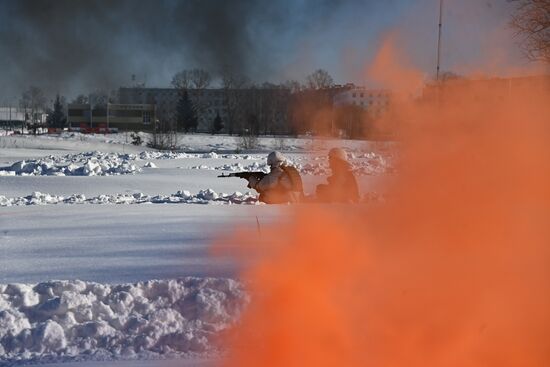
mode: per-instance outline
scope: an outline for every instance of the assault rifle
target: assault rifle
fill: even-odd
[[[255,177],[257,180],[261,180],[266,174],[266,173],[259,171],[246,171],[244,172],[240,172],[230,173],[226,175],[222,174],[217,177],[221,177],[223,178],[232,177],[236,177],[244,179],[248,181],[251,177]],[[248,189],[249,188],[251,186],[247,185]]]

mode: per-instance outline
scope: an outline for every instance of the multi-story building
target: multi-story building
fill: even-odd
[[[354,87],[338,93],[334,96],[333,101],[335,107],[347,105],[356,105],[368,111],[375,118],[380,116],[388,110],[391,102],[391,92],[383,89],[370,89],[363,87]]]
[[[175,113],[180,95],[179,90],[174,88],[129,88],[123,87],[119,89],[119,103],[126,104],[148,104],[155,105],[157,118],[162,119],[171,120],[175,119]],[[189,97],[197,110],[198,122],[198,131],[207,132],[211,132],[211,124],[218,113],[224,121],[227,116],[227,107],[225,104],[225,95],[223,89],[206,89],[200,90],[190,89],[188,91]]]
[[[155,121],[155,105],[147,104],[113,104],[109,103],[106,105],[96,105],[92,107],[90,104],[68,104],[68,122],[71,129],[79,129],[83,131],[98,132],[106,132],[114,130],[141,130],[145,131],[153,129]]]
[[[288,107],[290,96],[290,90],[278,88],[254,88],[229,90],[220,88],[212,89],[191,89],[187,90],[189,97],[197,112],[198,123],[197,132],[212,132],[213,122],[218,113],[226,126],[226,131],[238,133],[245,127],[250,114],[256,115],[259,122],[261,133],[279,133],[288,131]],[[129,88],[123,87],[119,89],[118,101],[123,104],[151,104],[156,106],[156,116],[158,120],[175,121],[177,105],[180,98],[180,90],[173,88],[145,88],[141,87]]]

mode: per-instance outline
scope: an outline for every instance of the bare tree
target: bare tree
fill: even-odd
[[[211,81],[211,75],[205,70],[196,68],[189,71],[190,81],[191,85],[194,89],[194,93],[190,96],[192,100],[197,117],[198,121],[201,121],[203,125],[207,125],[211,122],[207,120],[207,116],[206,112],[208,108],[209,102],[205,90],[210,85]]]
[[[283,87],[287,89],[292,93],[296,93],[301,91],[304,87],[301,83],[295,80],[287,80],[283,85]]]
[[[176,123],[171,113],[166,112],[163,110],[158,110],[156,114],[156,119],[150,139],[147,144],[148,147],[160,150],[171,150],[176,149],[178,142],[178,137]]]
[[[196,68],[188,71],[189,75],[189,78],[191,86],[195,89],[200,90],[208,88],[211,82],[211,75],[205,70]]]
[[[245,75],[232,72],[228,70],[224,70],[222,74],[222,84],[224,87],[236,89],[242,89],[250,85],[250,80]]]
[[[20,102],[20,107],[24,109],[28,126],[32,129],[34,134],[36,134],[38,128],[46,122],[42,120],[41,112],[42,113],[46,106],[46,98],[40,88],[35,86],[31,86],[30,88],[23,93]]]
[[[511,25],[517,32],[517,36],[521,37],[522,47],[527,57],[531,60],[541,60],[550,63],[550,0],[512,0],[517,3],[515,14],[512,16]]]
[[[72,102],[72,103],[77,104],[87,104],[89,101],[89,97],[83,94],[79,94]]]
[[[191,89],[191,88],[200,90],[208,88],[211,82],[211,76],[209,72],[203,69],[196,68],[194,69],[186,69],[179,72],[175,74],[171,82],[172,86],[177,89]]]
[[[244,89],[249,85],[249,81],[247,77],[243,75],[231,72],[228,70],[224,70],[222,74],[222,87],[224,91],[224,102],[226,110],[226,127],[229,134],[242,130],[244,115],[243,101],[244,99]]]
[[[189,89],[191,86],[191,74],[189,70],[183,70],[175,74],[171,82],[172,86],[177,89]]]
[[[334,85],[333,79],[327,71],[322,69],[319,69],[314,72],[306,77],[306,83],[309,89],[315,89],[313,90],[329,88]]]

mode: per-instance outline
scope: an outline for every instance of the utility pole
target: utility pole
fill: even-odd
[[[439,7],[439,15],[438,34],[437,55],[437,65],[436,76],[436,80],[439,81],[440,68],[440,64],[441,44],[442,26],[443,4],[443,0],[440,0]]]

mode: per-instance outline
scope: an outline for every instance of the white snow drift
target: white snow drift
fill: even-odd
[[[25,361],[52,359],[124,359],[172,357],[199,353],[203,354],[217,351],[216,334],[231,326],[239,317],[249,299],[241,283],[230,279],[218,278],[185,278],[174,280],[154,280],[132,284],[113,285],[79,281],[53,281],[34,284],[0,284],[0,364]]]
[[[191,194],[188,190],[180,191],[171,195],[162,195],[150,196],[142,193],[107,195],[102,195],[91,197],[87,197],[81,194],[75,194],[67,196],[61,196],[48,194],[39,192],[35,192],[28,196],[11,198],[0,195],[0,207],[14,206],[35,205],[62,204],[165,204],[169,203],[192,204],[256,204],[258,201],[255,194],[248,192],[247,193],[235,192],[232,194],[218,193],[210,188],[205,190],[201,190],[196,194]]]
[[[72,154],[61,156],[48,156],[40,159],[19,161],[8,167],[4,167],[0,168],[0,175],[42,176],[105,176],[112,175],[133,174],[142,170],[130,161],[135,159],[135,155],[112,153],[103,153],[95,151],[86,153]]]
[[[19,161],[8,167],[0,167],[0,176],[30,175],[35,176],[102,176],[140,173],[141,169],[132,162],[143,160],[192,159],[224,159],[257,160],[251,164],[233,163],[216,166],[201,165],[190,167],[194,169],[229,171],[268,171],[268,165],[257,161],[265,161],[265,157],[246,155],[225,154],[221,155],[214,152],[199,154],[192,154],[176,152],[157,152],[147,151],[137,154],[109,153],[93,152],[71,154],[60,156],[48,156],[40,159]],[[392,158],[371,152],[358,155],[350,155],[350,162],[355,173],[361,175],[378,175],[393,171]],[[325,175],[331,173],[325,156],[315,157],[294,157],[288,161],[297,168],[302,174]],[[152,168],[158,167],[152,162],[146,162],[143,167]]]
[[[109,195],[101,195],[87,198],[84,194],[74,194],[67,197],[36,192],[28,196],[11,198],[0,195],[0,207],[36,205],[75,204],[215,204],[219,205],[228,204],[236,204],[251,205],[260,204],[257,195],[250,192],[243,193],[237,192],[232,194],[218,193],[211,189],[201,190],[196,194],[191,194],[188,190],[180,191],[171,195],[162,195],[150,196],[142,193]],[[367,192],[362,195],[361,203],[370,203],[383,202],[387,199],[383,195],[376,192]]]

